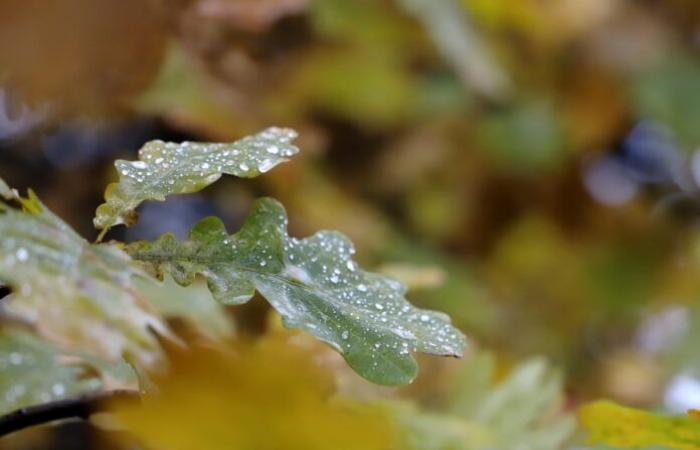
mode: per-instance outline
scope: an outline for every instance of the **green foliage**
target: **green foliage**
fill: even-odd
[[[105,193],[106,202],[98,207],[94,223],[97,228],[102,229],[101,238],[110,227],[119,224],[131,225],[136,219],[135,208],[145,200],[155,200],[164,201],[167,195],[196,192],[218,180],[222,174],[230,174],[240,177],[251,178],[266,172],[298,152],[297,148],[289,143],[297,136],[293,130],[278,128],[269,128],[256,135],[247,137],[230,144],[184,142],[179,144],[156,141],[149,142],[139,151],[139,161],[129,161],[119,160],[114,163],[120,177],[119,182],[109,185]]]
[[[220,219],[206,217],[193,228],[189,240],[180,243],[169,233],[153,243],[141,242],[127,246],[128,254],[118,244],[90,244],[50,211],[30,192],[25,199],[0,179],[0,281],[12,289],[4,301],[4,312],[36,331],[34,336],[26,332],[0,335],[0,347],[5,346],[8,359],[0,369],[0,388],[5,387],[5,403],[0,404],[2,411],[106,386],[133,386],[136,381],[134,370],[159,368],[165,359],[158,336],[177,340],[164,321],[175,317],[212,342],[226,342],[234,333],[223,306],[247,302],[257,289],[282,315],[287,326],[304,329],[339,351],[357,372],[374,382],[391,385],[409,383],[418,371],[412,351],[461,356],[465,339],[444,314],[415,308],[404,299],[405,287],[397,281],[361,270],[351,258],[353,246],[342,234],[325,231],[301,241],[287,236],[285,210],[274,199],[259,200],[241,232],[228,236]],[[105,203],[98,208],[95,224],[105,232],[115,224],[132,222],[135,208],[145,200],[164,200],[167,195],[199,191],[227,173],[243,177],[259,176],[299,150],[290,143],[297,133],[289,129],[272,128],[230,144],[148,142],[141,151],[139,162],[116,161],[121,180],[107,188]],[[144,266],[161,276],[170,273],[161,283],[147,275]]]
[[[310,153],[289,170],[271,174],[250,189],[237,181],[166,209],[140,203],[202,188],[227,171],[192,171],[190,153],[177,162],[177,175],[153,170],[185,144],[152,144],[152,158],[120,163],[132,176],[117,174],[96,222],[103,238],[112,225],[133,221],[140,206],[148,207],[147,222],[179,215],[174,232],[201,206],[222,211],[237,224],[257,191],[281,199],[294,222],[288,234],[305,237],[320,229],[342,229],[362,255],[352,260],[407,283],[415,306],[448,312],[452,322],[499,353],[497,369],[489,357],[470,358],[454,384],[447,382],[460,362],[425,358],[417,384],[405,389],[384,389],[362,381],[342,359],[336,330],[319,317],[330,308],[348,318],[342,291],[325,288],[334,272],[290,270],[287,228],[277,228],[250,244],[251,255],[263,248],[267,259],[192,266],[174,258],[158,264],[133,260],[120,243],[92,246],[34,218],[47,212],[0,181],[0,203],[19,218],[0,238],[0,294],[1,336],[33,339],[46,357],[40,365],[17,365],[0,374],[0,404],[26,387],[30,393],[4,409],[44,401],[60,382],[69,396],[92,388],[85,378],[112,390],[114,377],[134,387],[134,368],[168,368],[166,378],[147,372],[141,380],[158,381],[160,408],[138,405],[127,430],[144,441],[123,448],[379,448],[387,450],[549,448],[584,449],[577,442],[562,443],[572,423],[562,406],[560,380],[535,359],[509,372],[509,363],[535,352],[553,357],[568,373],[567,406],[603,393],[625,403],[678,409],[693,406],[692,386],[700,371],[697,294],[700,290],[697,197],[700,100],[697,40],[698,1],[645,2],[505,0],[291,0],[170,2],[166,13],[136,0],[76,0],[72,9],[55,2],[10,2],[2,16],[2,71],[0,165],[20,185],[30,184],[41,169],[41,198],[68,223],[87,223],[85,204],[101,193],[104,157],[143,133],[143,119],[170,134],[221,142],[277,122],[303,126]],[[356,427],[333,413],[334,393],[364,402],[380,397],[416,399],[417,406],[396,406],[388,415],[404,425],[401,444],[373,443],[369,434],[389,435],[387,423],[358,411]],[[643,414],[612,414],[596,408],[593,415],[621,445],[641,446],[644,436],[660,443],[658,424]],[[311,351],[300,359],[332,373],[335,388],[295,372],[282,361],[298,346]],[[348,314],[373,339],[388,333],[370,291],[366,305]],[[262,361],[239,349],[259,345],[271,334],[289,336]],[[357,346],[359,366],[390,361],[365,339]],[[300,330],[279,331],[264,295]],[[196,348],[182,365],[174,364],[179,347]],[[240,308],[215,300],[209,286],[233,304],[260,297]],[[416,367],[408,365],[391,369],[407,380]],[[397,354],[384,347],[390,357],[407,364],[400,339]],[[180,237],[183,249],[195,252],[199,243]],[[155,338],[143,315],[155,320],[161,335]],[[210,218],[225,239],[240,240]],[[205,366],[199,345],[214,350]],[[148,234],[146,223],[126,235]],[[98,273],[92,271],[113,259],[119,262]],[[306,385],[314,392],[305,400],[298,397]],[[186,287],[172,277],[181,268]],[[309,289],[324,291],[309,303]],[[143,265],[165,277],[159,282]],[[234,317],[244,336],[235,336]]]
[[[225,304],[240,304],[248,301],[257,289],[282,316],[286,326],[302,328],[338,350],[358,373],[376,383],[394,385],[407,383],[415,377],[418,368],[410,352],[417,351],[443,355],[460,356],[464,345],[464,337],[449,324],[449,320],[445,315],[413,307],[404,299],[405,287],[397,281],[361,270],[351,257],[354,252],[352,244],[340,233],[324,231],[302,240],[289,237],[286,228],[287,219],[283,206],[271,199],[261,199],[254,206],[242,229],[232,236],[227,233],[222,222],[215,218],[204,219],[192,228],[188,241],[177,241],[172,234],[166,234],[153,243],[141,242],[126,247],[133,258],[148,263],[157,274],[170,273],[179,283],[188,284],[199,274],[204,275],[215,298]]]

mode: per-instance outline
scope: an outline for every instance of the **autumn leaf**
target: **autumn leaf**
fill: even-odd
[[[602,444],[625,449],[639,449],[654,446],[661,446],[676,450],[700,450],[700,422],[689,417],[672,417],[621,406],[609,401],[599,401],[583,406],[579,411],[579,419],[582,426],[590,432],[589,439],[591,443]]]
[[[264,340],[252,346],[235,348],[231,354],[221,354],[201,349],[176,356],[168,375],[156,377],[157,391],[145,396],[141,405],[116,403],[114,407],[117,421],[142,444],[153,450],[190,450],[194,449],[221,450],[237,449],[334,450],[384,450],[392,448],[395,432],[389,420],[373,407],[331,397],[332,383],[313,362],[313,357],[287,342],[276,340]]]

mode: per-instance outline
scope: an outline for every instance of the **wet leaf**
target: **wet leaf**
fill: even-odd
[[[600,401],[583,406],[579,411],[579,418],[582,426],[590,432],[589,440],[595,444],[603,444],[620,448],[631,449],[639,449],[654,446],[662,446],[670,449],[687,450],[695,450],[700,449],[700,422],[689,417],[669,417],[618,405],[609,401]]]
[[[202,350],[176,357],[169,375],[155,378],[159,390],[144,397],[142,405],[116,404],[114,409],[119,423],[143,444],[152,450],[231,449],[339,450],[384,450],[392,448],[395,432],[390,421],[376,408],[332,397],[332,385],[323,372],[313,364],[313,356],[286,342],[263,341],[254,346],[238,348],[231,354],[223,355]]]
[[[77,364],[71,365],[63,364],[60,359],[66,356],[50,344],[24,331],[4,329],[0,332],[0,414],[5,414],[19,408],[43,403],[99,389],[102,387],[102,382],[84,366]]]
[[[135,161],[118,160],[114,163],[119,175],[119,182],[110,184],[105,193],[106,202],[98,207],[93,225],[102,230],[100,239],[109,228],[118,224],[131,225],[135,220],[135,208],[144,201],[151,200],[164,201],[167,195],[196,192],[215,182],[224,174],[247,178],[255,177],[269,170],[298,152],[298,148],[290,143],[297,135],[293,130],[273,127],[229,144],[192,142],[168,143],[159,140],[147,142],[139,152],[139,160]]]
[[[141,242],[127,246],[127,251],[136,259],[144,262],[159,275],[170,273],[178,283],[188,284],[199,274],[204,275],[215,298],[225,304],[239,304],[247,302],[257,289],[281,315],[287,327],[301,328],[334,347],[361,376],[380,384],[395,385],[409,383],[417,374],[417,365],[411,353],[417,351],[442,355],[461,356],[465,343],[463,335],[451,325],[447,315],[414,307],[404,299],[405,287],[398,281],[362,270],[351,258],[354,248],[346,237],[337,232],[323,231],[305,239],[295,239],[287,235],[285,210],[273,199],[260,199],[254,206],[242,229],[234,235],[229,235],[218,218],[206,218],[194,226],[187,241],[177,241],[172,234],[166,234],[154,242]]]
[[[135,364],[148,366],[160,359],[161,349],[152,330],[168,336],[167,327],[133,290],[131,277],[145,274],[133,264],[125,253],[111,245],[91,245],[45,207],[30,190],[29,198],[18,197],[11,202],[0,202],[0,280],[12,288],[12,293],[3,301],[6,313],[33,325],[41,335],[65,348],[76,348],[110,360],[118,360],[125,356]]]

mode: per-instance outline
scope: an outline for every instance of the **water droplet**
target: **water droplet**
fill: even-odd
[[[147,168],[147,164],[145,162],[141,161],[135,161],[131,162],[131,164],[134,168],[141,169],[145,169]]]
[[[274,161],[273,161],[269,159],[264,159],[259,165],[259,170],[264,173],[268,171],[274,167],[275,165]]]
[[[428,322],[430,318],[429,317],[427,314],[423,314],[420,316],[420,320],[423,322]]]
[[[358,291],[362,292],[366,292],[367,290],[367,286],[365,284],[361,284],[357,286]]]
[[[63,396],[65,393],[65,389],[64,385],[60,383],[57,383],[52,386],[52,391],[55,396]]]
[[[341,337],[343,340],[347,340],[349,336],[349,335],[348,331],[344,331],[341,333]]]
[[[267,152],[271,154],[277,154],[279,153],[279,149],[277,146],[273,145],[267,148]]]
[[[16,252],[16,257],[20,262],[24,262],[28,259],[29,255],[28,251],[24,248],[19,248]]]
[[[17,352],[12,352],[9,356],[9,360],[11,364],[15,365],[19,365],[23,363],[24,358],[22,354]]]
[[[244,171],[248,171],[249,170],[249,166],[246,164],[244,163],[240,163],[239,166],[240,170]]]

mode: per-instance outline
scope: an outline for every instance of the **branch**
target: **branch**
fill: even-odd
[[[113,400],[119,400],[138,401],[139,397],[138,391],[130,390],[116,390],[114,391],[92,393],[73,398],[59,400],[38,405],[19,409],[0,417],[0,437],[33,426],[43,424],[62,419],[75,418],[87,419],[91,415],[95,413],[105,411],[106,402]]]

